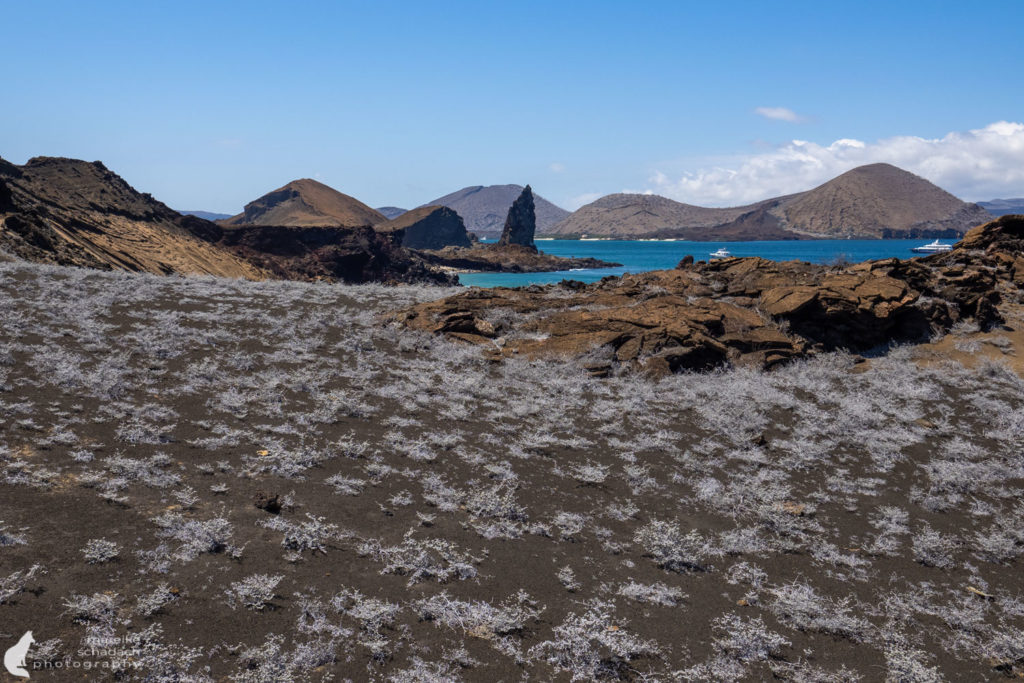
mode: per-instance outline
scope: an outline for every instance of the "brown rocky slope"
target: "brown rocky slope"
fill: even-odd
[[[181,215],[147,194],[139,193],[101,163],[62,158],[36,157],[20,167],[0,159],[0,249],[29,261],[93,268],[157,273],[203,274],[258,279],[268,275],[261,268],[208,242],[216,233],[216,226],[201,219]]]
[[[356,227],[372,225],[385,222],[385,216],[354,198],[312,179],[298,179],[270,192],[247,204],[242,213],[219,222],[224,225],[319,226],[335,226]]]
[[[253,279],[275,278],[298,280],[322,279],[356,283],[373,281],[457,284],[457,277],[431,266],[416,253],[403,247],[396,235],[378,233],[368,226],[307,227],[262,225],[225,226],[177,213],[147,194],[139,193],[100,163],[58,158],[37,158],[20,167],[0,160],[0,250],[25,260],[91,268],[136,271],[160,274],[202,274]]]
[[[479,345],[498,358],[514,354],[534,356],[586,356],[590,370],[599,374],[630,368],[658,373],[709,369],[726,363],[768,368],[791,359],[837,348],[862,351],[897,342],[922,341],[964,319],[987,327],[1001,322],[998,306],[1004,298],[1019,302],[1024,296],[1024,216],[1007,216],[972,230],[951,252],[912,260],[887,259],[843,267],[818,266],[800,262],[773,262],[758,258],[735,258],[705,263],[684,259],[676,269],[608,278],[590,285],[575,282],[515,289],[478,289],[399,312],[394,318],[409,326]]]
[[[759,208],[760,204],[728,208],[710,208],[681,203],[658,195],[619,193],[605,196],[580,208],[564,220],[542,233],[558,236],[576,236],[583,235],[613,237],[629,239],[660,234],[679,237],[677,232],[682,229],[708,229],[737,219],[744,214]]]

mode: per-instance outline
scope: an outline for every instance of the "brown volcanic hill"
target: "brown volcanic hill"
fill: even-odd
[[[874,164],[856,168],[810,191],[770,199],[743,207],[708,208],[680,203],[657,195],[613,194],[582,207],[550,230],[549,234],[615,237],[627,239],[641,237],[679,237],[689,239],[739,240],[838,237],[884,238],[899,237],[958,237],[972,227],[990,220],[991,216],[978,205],[964,202],[926,180],[888,164]]]
[[[374,225],[388,220],[384,215],[354,198],[312,179],[300,179],[291,182],[247,204],[242,213],[219,222],[223,225],[247,225],[300,226],[312,227],[319,226],[335,226],[354,227]]]
[[[939,231],[950,237],[963,234],[971,227],[987,222],[992,217],[977,204],[967,204],[923,178],[888,164],[872,164],[853,169],[822,185],[793,199],[782,207],[781,217],[788,228],[798,232],[841,237],[868,237],[929,236]]]
[[[389,221],[374,227],[378,232],[394,235],[404,247],[415,249],[440,249],[450,246],[470,247],[471,242],[462,219],[454,210],[443,206],[429,206],[410,210]]]
[[[726,208],[708,208],[677,202],[659,195],[618,193],[606,196],[582,207],[545,232],[552,235],[570,235],[613,236],[627,239],[637,237],[654,235],[660,231],[672,231],[689,228],[709,228],[734,221],[744,214],[757,209],[762,203],[742,207]]]
[[[64,265],[156,273],[204,274],[258,279],[268,275],[261,268],[211,243],[220,234],[218,226],[194,217],[181,215],[147,194],[139,193],[101,163],[62,158],[36,157],[19,167],[0,159],[0,249],[27,260]]]

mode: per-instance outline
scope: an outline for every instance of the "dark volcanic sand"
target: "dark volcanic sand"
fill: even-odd
[[[296,680],[494,681],[617,678],[628,680],[978,680],[1017,675],[1024,669],[1024,613],[1020,561],[1024,546],[1024,381],[998,364],[915,363],[911,347],[856,367],[850,357],[835,353],[769,373],[726,371],[652,381],[633,376],[591,380],[575,362],[487,362],[477,349],[380,324],[377,314],[448,293],[439,289],[165,278],[2,263],[0,270],[0,647],[7,649],[30,629],[37,641],[27,656],[33,680]],[[79,655],[87,638],[137,638],[130,662],[139,669],[41,672],[41,657],[110,665],[110,658]],[[253,505],[260,494],[284,505],[276,516]],[[114,542],[117,556],[104,562],[102,543],[82,552],[96,538]]]

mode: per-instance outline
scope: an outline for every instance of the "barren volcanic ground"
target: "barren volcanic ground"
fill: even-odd
[[[900,347],[867,362],[842,353],[824,354],[767,372],[737,369],[650,379],[634,374],[592,379],[576,360],[489,360],[477,348],[382,322],[384,313],[455,290],[147,276],[0,263],[0,650],[33,631],[26,664],[34,680],[256,681],[383,680],[401,681],[672,680],[912,681],[992,679],[1024,673],[1024,452],[1024,381],[998,360],[917,362],[923,347]],[[983,342],[998,355],[1016,351],[996,329]],[[1024,317],[1007,311],[1007,326],[1020,330]],[[953,331],[972,349],[971,327]]]

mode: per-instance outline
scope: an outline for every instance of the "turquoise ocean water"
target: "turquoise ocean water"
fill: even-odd
[[[914,256],[910,248],[925,244],[932,240],[917,239],[913,240],[828,240],[724,242],[584,240],[539,240],[536,245],[543,252],[557,256],[572,257],[591,257],[624,265],[615,268],[537,273],[480,273],[460,274],[460,283],[469,286],[493,287],[551,283],[567,279],[589,282],[596,281],[608,275],[672,268],[686,255],[692,255],[695,260],[707,260],[711,253],[724,246],[734,256],[758,256],[773,260],[800,260],[815,263],[827,263],[840,259],[852,262],[891,257],[907,258]]]

